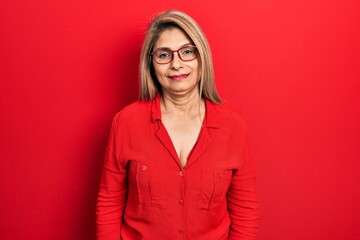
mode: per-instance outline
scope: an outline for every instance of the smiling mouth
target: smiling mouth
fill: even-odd
[[[191,74],[183,74],[179,75],[175,75],[169,77],[173,80],[181,80],[186,78]]]

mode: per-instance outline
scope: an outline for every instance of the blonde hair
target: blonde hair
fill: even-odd
[[[197,48],[201,72],[201,77],[199,85],[199,92],[202,97],[209,100],[214,103],[221,103],[221,100],[217,92],[214,80],[214,73],[211,52],[208,42],[203,32],[197,23],[189,16],[183,12],[176,10],[168,10],[170,11],[163,12],[157,15],[150,23],[142,48],[139,70],[140,80],[140,89],[139,100],[150,100],[154,98],[159,91],[161,94],[161,87],[155,75],[151,55],[151,53],[161,33],[168,29],[177,28],[184,32],[190,39]]]

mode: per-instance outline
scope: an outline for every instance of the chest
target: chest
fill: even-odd
[[[185,120],[178,119],[171,121],[169,121],[165,118],[163,122],[165,129],[171,140],[173,146],[176,152],[182,166],[185,167],[189,156],[191,153],[195,145],[198,140],[201,129],[201,121],[197,118]]]
[[[141,205],[168,207],[173,203],[171,199],[185,199],[189,204],[200,208],[212,209],[222,203],[231,180],[232,170],[239,168],[238,147],[231,146],[233,141],[228,138],[224,138],[224,134],[219,134],[217,129],[202,128],[194,146],[191,150],[185,167],[180,165],[179,160],[176,155],[175,145],[170,141],[170,134],[166,131],[164,125],[154,128],[154,133],[147,135],[145,131],[141,136],[137,136],[131,135],[132,138],[137,139],[137,143],[130,146],[126,153],[125,159],[129,159],[128,170],[129,196],[134,198],[134,204],[138,201]],[[177,209],[179,205],[175,205]]]

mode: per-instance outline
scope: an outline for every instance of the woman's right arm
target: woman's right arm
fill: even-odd
[[[101,181],[97,201],[96,217],[97,233],[97,240],[120,240],[120,232],[123,221],[123,215],[127,197],[127,169],[119,163],[119,158],[118,160],[119,153],[117,147],[118,133],[117,118],[116,116],[113,120],[112,126],[105,157]]]

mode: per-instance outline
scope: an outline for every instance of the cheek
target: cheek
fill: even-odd
[[[197,70],[197,73],[200,77],[201,71],[201,63],[198,59],[194,59],[197,61],[194,61],[193,68],[196,72]]]
[[[154,67],[155,75],[156,75],[158,79],[163,77],[165,75],[165,71],[164,70],[161,66],[157,65],[154,65]]]
[[[198,64],[195,64],[197,65],[193,68],[197,70],[196,71],[198,79],[202,78],[201,77],[201,66],[199,62]]]

